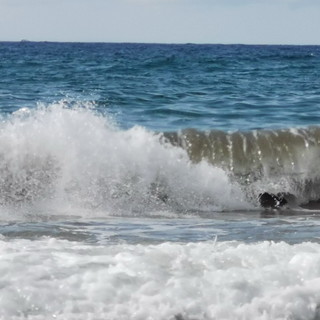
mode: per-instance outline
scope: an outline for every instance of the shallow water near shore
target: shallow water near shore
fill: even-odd
[[[222,217],[217,215],[210,219],[197,217],[179,218],[120,218],[96,219],[71,218],[62,220],[58,218],[35,222],[2,222],[0,245],[2,254],[0,260],[2,277],[1,284],[1,317],[38,319],[45,316],[55,319],[113,319],[143,319],[147,317],[159,319],[213,319],[218,316],[223,319],[237,318],[284,319],[293,315],[295,319],[319,319],[319,269],[320,249],[318,228],[320,221],[318,215],[282,215],[234,212]]]
[[[254,243],[260,241],[283,241],[293,244],[305,241],[319,242],[319,235],[320,211],[307,212],[310,210],[286,210],[280,212],[276,210],[259,210],[250,212],[196,213],[180,216],[176,214],[171,217],[161,217],[160,213],[148,218],[140,217],[96,217],[90,219],[65,215],[55,216],[37,215],[31,219],[24,217],[22,221],[1,221],[0,233],[6,240],[23,238],[34,240],[43,237],[50,237],[65,240],[86,242],[90,244],[104,244],[108,245],[121,243],[136,244],[158,244],[164,242],[179,242],[183,243],[209,241],[241,241],[245,243]]]

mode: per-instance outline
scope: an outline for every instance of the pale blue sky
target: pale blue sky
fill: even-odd
[[[234,43],[257,44],[320,44],[320,0],[0,0],[0,41],[27,39],[37,41],[46,41],[133,42],[186,43]]]

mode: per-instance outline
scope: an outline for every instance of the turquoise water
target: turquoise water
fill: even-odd
[[[0,47],[0,299],[0,319],[142,319],[320,319],[320,274],[319,207],[320,173],[319,166],[320,46],[279,46],[120,44],[1,42]],[[258,194],[265,192],[292,192],[297,198],[295,205],[281,210],[263,210],[258,204]]]

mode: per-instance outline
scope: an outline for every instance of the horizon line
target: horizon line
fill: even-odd
[[[0,40],[0,43],[60,43],[89,44],[134,44],[157,45],[222,45],[229,46],[227,45],[250,46],[320,46],[320,44],[303,44],[289,43],[285,44],[277,43],[248,43],[234,42],[226,43],[218,42],[214,43],[206,42],[152,42],[145,41],[147,42],[125,41],[82,41],[70,41],[48,40],[34,40],[22,39],[20,40]]]

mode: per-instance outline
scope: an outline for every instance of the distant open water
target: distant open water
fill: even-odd
[[[319,145],[320,141],[320,46],[171,45],[149,44],[112,44],[1,42],[0,50],[0,319],[265,319],[320,319],[320,208],[314,204],[312,210],[299,207],[320,199]],[[265,191],[294,193],[297,198],[296,207],[280,210],[262,210],[258,204],[258,194]]]

